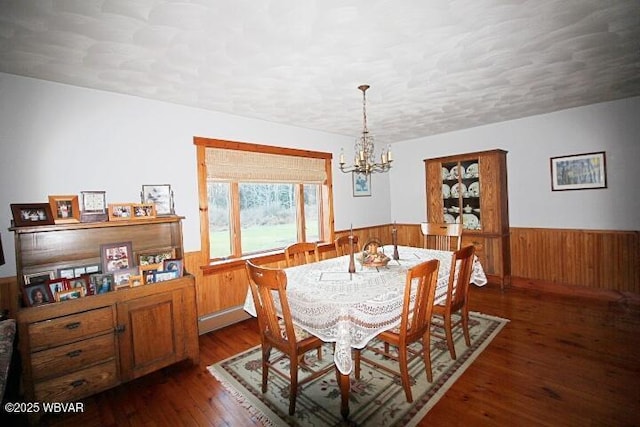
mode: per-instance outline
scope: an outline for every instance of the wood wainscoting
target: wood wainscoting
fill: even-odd
[[[536,228],[511,228],[511,260],[512,286],[531,287],[541,290],[607,298],[626,298],[637,299],[640,295],[640,231],[591,230]]]

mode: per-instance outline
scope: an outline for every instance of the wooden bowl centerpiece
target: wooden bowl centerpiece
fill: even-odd
[[[361,264],[365,267],[377,267],[386,266],[390,260],[390,259],[384,252],[382,243],[377,239],[371,239],[363,246],[363,250],[360,259]]]

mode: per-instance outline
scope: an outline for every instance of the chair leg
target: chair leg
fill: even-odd
[[[431,361],[430,340],[431,333],[428,330],[422,338],[423,352],[423,357],[425,365],[425,369],[427,378],[430,383],[433,382],[433,377]]]
[[[463,333],[465,338],[465,342],[468,348],[470,346],[469,323],[468,309],[463,309],[461,312]]]
[[[293,415],[295,411],[295,407],[296,403],[298,387],[298,358],[294,357],[290,359],[290,394],[289,401],[290,399],[289,410],[289,415]]]
[[[401,382],[403,386],[405,393],[408,404],[412,402],[411,385],[409,381],[408,366],[408,362],[407,349],[406,345],[398,346],[398,360],[401,376]]]
[[[456,359],[456,355],[453,337],[452,328],[452,322],[451,313],[445,313],[444,323],[445,333],[448,347],[451,357],[454,361]]]
[[[270,346],[263,346],[262,349],[262,391],[264,394],[267,390],[268,373],[269,367],[269,363],[271,348]]]

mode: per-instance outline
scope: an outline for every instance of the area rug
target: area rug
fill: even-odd
[[[413,382],[412,388],[413,402],[408,404],[399,377],[374,368],[363,361],[361,365],[361,375],[359,381],[351,374],[350,407],[349,424],[361,426],[408,426],[417,424],[485,348],[506,324],[509,320],[473,312],[470,315],[470,328],[471,346],[467,348],[460,328],[456,328],[454,335],[457,360],[451,359],[445,342],[435,338],[431,339],[431,350],[433,374],[433,382],[429,383],[426,378],[424,364],[421,358],[417,358],[410,364],[409,373]],[[294,415],[288,416],[288,382],[274,374],[270,374],[267,393],[261,393],[261,346],[257,346],[209,367],[209,371],[253,414],[267,426],[335,426],[344,425],[340,412],[340,393],[334,370],[303,386],[298,397]],[[315,352],[309,352],[306,357],[306,363],[316,368],[333,362],[332,345],[328,342],[323,350],[323,358],[318,362]],[[370,351],[365,350],[368,358],[377,358],[397,369],[397,365],[392,361],[379,358]],[[288,362],[285,357],[282,368],[288,371]],[[299,377],[304,378],[304,370],[300,370]],[[377,341],[374,345],[383,345]]]

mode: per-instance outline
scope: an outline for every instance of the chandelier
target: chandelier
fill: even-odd
[[[389,144],[386,152],[383,148],[380,158],[380,162],[375,162],[375,154],[374,137],[370,135],[367,126],[366,103],[366,91],[371,86],[367,85],[362,85],[357,88],[363,92],[363,128],[362,135],[356,139],[354,147],[354,164],[346,167],[344,154],[344,150],[341,148],[340,157],[340,171],[347,173],[353,172],[360,173],[369,174],[377,172],[386,172],[391,168],[392,158],[391,150]]]

